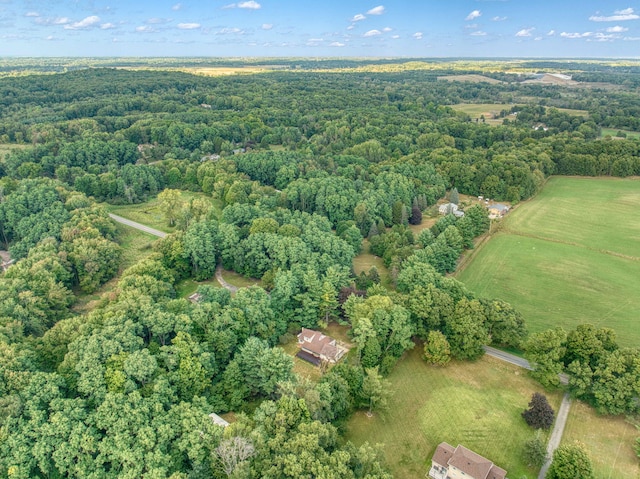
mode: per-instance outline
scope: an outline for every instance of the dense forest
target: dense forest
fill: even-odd
[[[341,438],[344,423],[355,410],[384,407],[385,378],[406,350],[423,343],[428,357],[474,360],[487,344],[527,350],[542,385],[553,386],[564,367],[573,374],[572,391],[606,413],[636,413],[640,382],[639,351],[618,349],[611,330],[582,327],[569,333],[559,330],[528,336],[522,315],[500,299],[479,298],[450,276],[461,254],[490,228],[484,206],[466,207],[464,216],[445,215],[416,235],[410,227],[444,197],[457,203],[457,193],[515,203],[537,194],[549,175],[640,176],[640,140],[601,137],[602,128],[640,130],[640,98],[636,90],[636,66],[624,71],[591,63],[570,65],[578,81],[595,83],[586,88],[526,83],[503,72],[488,73],[504,83],[439,82],[437,76],[461,72],[448,65],[434,69],[406,67],[406,61],[376,61],[368,71],[357,61],[328,61],[320,72],[312,61],[277,61],[287,67],[249,76],[209,77],[182,72],[78,67],[64,74],[25,74],[0,79],[0,242],[16,261],[0,278],[0,475],[7,477],[290,478],[388,478],[380,449],[367,444],[357,447]],[[121,246],[105,205],[141,203],[156,197],[175,232],[155,243],[153,254],[121,272]],[[324,327],[332,320],[348,326],[355,351],[347,360],[325,371],[318,382],[302,379],[293,372],[293,358],[278,346],[289,342],[302,328]],[[263,282],[231,295],[228,290],[201,285],[196,303],[178,296],[175,286],[184,279],[211,279],[218,265]],[[365,239],[390,270],[391,285],[382,285],[376,269],[356,276],[352,264]],[[452,107],[461,103],[500,103],[502,123],[484,123]],[[73,303],[111,279],[117,284],[89,314],[75,313]],[[207,414],[234,411],[236,421],[224,431]],[[520,66],[543,71],[558,66],[532,61]],[[180,190],[200,193],[196,200],[182,201]],[[19,69],[30,70],[38,63],[25,60]]]

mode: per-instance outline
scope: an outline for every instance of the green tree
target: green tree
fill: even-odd
[[[523,455],[528,464],[533,467],[541,467],[546,461],[548,456],[545,443],[542,439],[539,430],[534,437],[526,441],[524,445]]]
[[[585,447],[580,443],[576,442],[571,444],[563,444],[554,452],[552,461],[547,474],[547,478],[552,479],[594,479],[595,477],[591,461]]]
[[[559,375],[563,369],[562,359],[566,351],[566,332],[561,328],[555,328],[530,335],[524,345],[526,358],[530,361],[534,368],[531,374],[537,380],[545,387],[557,387],[559,384]]]
[[[445,336],[439,331],[430,331],[424,346],[424,358],[427,363],[439,366],[444,366],[448,364],[451,358],[451,353],[449,344]]]
[[[375,411],[385,412],[388,408],[388,400],[391,392],[389,382],[383,378],[379,372],[377,367],[373,368],[366,368],[362,385],[361,398],[370,415]]]
[[[167,188],[157,195],[160,207],[164,214],[169,226],[174,226],[179,215],[180,211],[183,206],[183,202],[181,198],[181,194],[179,190],[171,189]]]
[[[552,425],[555,418],[555,414],[547,399],[543,394],[537,392],[533,394],[529,404],[529,408],[522,413],[522,417],[524,418],[528,425],[536,429],[549,429]]]

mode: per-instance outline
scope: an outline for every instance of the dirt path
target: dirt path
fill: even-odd
[[[235,293],[238,291],[238,287],[235,286],[230,284],[231,283],[226,282],[222,276],[222,266],[218,265],[216,269],[215,276],[220,285],[231,292],[231,293]]]
[[[544,479],[550,466],[553,453],[558,447],[560,444],[570,408],[571,400],[568,393],[565,393],[560,407],[558,411],[554,427],[547,445],[547,460],[542,467],[538,476],[538,479]]]

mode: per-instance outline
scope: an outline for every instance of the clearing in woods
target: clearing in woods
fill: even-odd
[[[538,470],[527,466],[522,454],[524,443],[536,434],[522,419],[521,413],[527,406],[533,392],[540,391],[540,386],[520,368],[486,356],[475,362],[454,361],[444,368],[429,366],[422,359],[422,345],[418,344],[401,359],[388,377],[393,393],[390,399],[388,412],[383,415],[376,413],[370,419],[363,410],[355,413],[347,424],[346,438],[359,445],[367,441],[372,444],[383,443],[386,459],[394,476],[400,478],[413,478],[426,477],[436,446],[444,440],[455,447],[461,443],[507,470],[509,477],[536,477]],[[554,410],[558,409],[562,394],[555,392],[546,394]]]
[[[502,220],[500,231],[482,245],[469,263],[456,277],[482,297],[499,298],[510,303],[523,314],[530,330],[534,332],[557,326],[572,329],[582,322],[614,328],[621,346],[640,347],[640,331],[637,314],[640,309],[640,296],[636,293],[640,288],[640,218],[637,214],[640,204],[640,179],[553,177],[534,199],[520,205]]]

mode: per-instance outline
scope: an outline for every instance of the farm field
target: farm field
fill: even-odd
[[[503,120],[502,118],[494,118],[503,110],[510,111],[513,105],[509,104],[473,103],[463,103],[450,106],[455,110],[460,111],[468,114],[473,119],[479,119],[483,114],[488,124],[501,124]],[[588,112],[584,110],[580,110],[563,108],[556,108],[558,111],[570,114],[571,115],[584,117],[588,116]],[[510,120],[515,120],[516,116],[511,114],[505,117]]]
[[[624,346],[640,346],[640,331],[637,325],[637,313],[640,303],[637,291],[640,286],[640,221],[635,213],[640,205],[640,180],[563,178],[552,178],[536,198],[518,207],[503,220],[501,231],[484,244],[457,277],[480,296],[499,298],[509,302],[524,315],[530,330],[534,332],[557,326],[569,329],[586,322],[615,329],[619,343]]]
[[[522,457],[523,444],[535,434],[526,424],[520,414],[527,406],[533,392],[539,391],[539,387],[521,369],[486,356],[476,362],[452,362],[445,368],[435,368],[427,365],[421,358],[421,346],[417,345],[397,365],[388,378],[394,393],[390,400],[389,412],[383,416],[376,414],[369,419],[364,412],[356,412],[347,425],[346,438],[358,445],[364,443],[383,443],[386,458],[394,477],[411,478],[424,477],[430,467],[432,454],[439,443],[445,441],[455,446],[461,444],[488,458],[508,471],[508,477],[536,477],[538,471],[527,466]],[[556,411],[562,398],[558,392],[547,396]]]
[[[570,443],[577,440],[584,444],[590,456],[594,469],[595,477],[605,479],[637,479],[640,475],[640,465],[636,454],[633,448],[634,440],[638,435],[638,431],[635,426],[622,417],[601,416],[597,414],[593,408],[580,401],[573,401],[563,435],[562,443]]]

